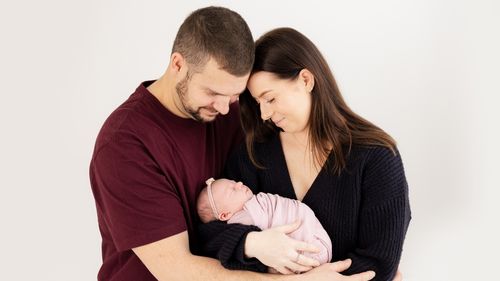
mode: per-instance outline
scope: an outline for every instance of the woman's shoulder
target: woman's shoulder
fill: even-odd
[[[366,200],[364,204],[366,208],[373,206],[378,206],[392,200],[406,200],[403,198],[408,198],[408,184],[406,180],[404,167],[399,152],[396,148],[392,149],[387,147],[379,146],[359,147],[364,156],[360,172],[362,187]]]
[[[402,168],[402,164],[401,157],[397,148],[390,148],[385,146],[377,145],[353,145],[350,150],[346,150],[348,151],[346,158],[347,166],[352,168],[359,167],[363,169],[376,167],[380,165],[393,168]]]
[[[357,157],[357,163],[364,178],[367,179],[387,180],[391,182],[405,182],[405,173],[403,163],[399,152],[397,148],[391,148],[383,146],[373,145],[375,146],[358,146],[352,150],[354,157]]]
[[[390,147],[379,145],[356,145],[356,144],[351,147],[347,157],[351,158],[353,157],[358,158],[360,157],[368,160],[372,159],[379,160],[397,158],[401,157],[398,150],[396,147]]]

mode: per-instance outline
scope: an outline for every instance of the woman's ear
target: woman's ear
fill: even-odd
[[[225,221],[229,220],[232,216],[232,213],[230,212],[223,212],[219,214],[219,220],[221,221]]]
[[[311,92],[313,90],[315,82],[315,80],[314,75],[307,69],[305,68],[301,70],[299,74],[300,79],[302,80],[305,86],[307,92]]]

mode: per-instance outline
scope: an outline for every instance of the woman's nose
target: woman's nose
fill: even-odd
[[[262,102],[260,105],[261,117],[261,119],[265,121],[271,118],[272,117],[272,113],[271,110],[267,109],[265,105]]]

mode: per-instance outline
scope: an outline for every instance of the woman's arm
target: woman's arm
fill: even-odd
[[[229,224],[219,221],[215,221],[209,223],[203,224],[198,227],[198,232],[203,254],[210,257],[217,258],[225,268],[232,269],[248,270],[258,272],[267,272],[267,267],[255,258],[246,258],[244,251],[247,233],[261,231],[258,227],[251,225],[233,224]]]
[[[268,265],[284,273],[291,273],[286,268],[295,271],[306,271],[317,265],[317,261],[304,256],[296,262],[297,251],[314,251],[315,249],[312,245],[290,238],[286,234],[293,231],[301,225],[299,223],[268,229],[261,232],[257,227],[234,224],[228,224],[221,222],[213,222],[199,226],[199,232],[203,253],[208,256],[214,257],[220,260],[223,265],[228,268],[258,271],[267,270]],[[243,144],[237,152],[230,156],[226,164],[224,177],[243,182],[255,193],[259,192],[258,172],[249,159]]]
[[[352,259],[352,266],[344,273],[349,274],[371,270],[376,271],[376,277],[372,280],[391,280],[395,277],[400,260],[405,236],[411,217],[407,184],[402,163],[399,152],[395,156],[389,149],[378,147],[371,151],[366,161],[362,183],[362,200],[359,221],[358,241],[356,249],[347,255]]]

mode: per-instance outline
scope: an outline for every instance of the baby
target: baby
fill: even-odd
[[[255,195],[252,193],[251,189],[241,183],[226,179],[221,179],[215,180],[211,178],[206,181],[207,186],[201,191],[197,201],[197,210],[202,222],[206,223],[214,220],[227,221],[227,223],[239,223],[249,225],[254,225],[263,230],[276,226],[293,223],[298,220],[302,221],[301,226],[295,231],[288,235],[292,238],[310,243],[320,249],[320,253],[302,253],[305,255],[318,260],[321,264],[330,262],[332,255],[332,246],[331,241],[327,233],[315,216],[313,211],[306,205],[300,201],[286,198],[276,195],[262,192]]]

